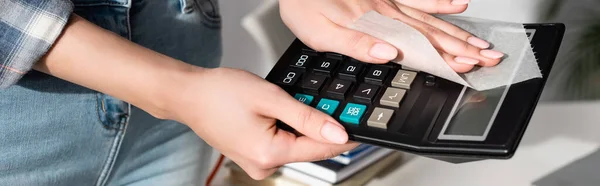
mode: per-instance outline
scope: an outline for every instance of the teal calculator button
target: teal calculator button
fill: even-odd
[[[316,108],[321,111],[329,115],[332,115],[335,111],[339,105],[339,101],[324,98],[320,100]]]
[[[312,102],[314,98],[314,96],[303,94],[295,94],[294,98],[307,105],[310,105]]]
[[[366,111],[367,106],[359,104],[349,103],[348,103],[343,111],[340,116],[340,120],[347,123],[354,124],[358,125],[362,116],[363,116]]]

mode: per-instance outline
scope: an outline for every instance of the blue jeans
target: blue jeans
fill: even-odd
[[[0,92],[0,185],[182,185],[202,185],[212,163],[208,161],[213,150],[185,125],[172,121],[156,119],[145,112],[118,99],[32,70],[18,84]],[[72,0],[76,5],[75,13],[102,27],[130,40],[156,51],[195,65],[213,68],[219,65],[221,53],[220,19],[216,0]]]

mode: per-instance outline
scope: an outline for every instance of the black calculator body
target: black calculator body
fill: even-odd
[[[364,63],[336,53],[323,53],[312,50],[296,39],[281,57],[266,78],[270,82],[277,84],[298,100],[330,115],[344,125],[351,140],[359,142],[402,151],[454,163],[458,163],[488,159],[507,159],[513,156],[526,129],[550,72],[561,43],[565,28],[563,24],[524,24],[543,76],[508,86],[485,91],[476,91],[456,83],[392,63],[376,65]],[[278,126],[286,130],[294,130],[279,121]]]

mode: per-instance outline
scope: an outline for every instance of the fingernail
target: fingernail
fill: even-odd
[[[470,3],[470,0],[452,0],[451,3],[453,5],[464,5]]]
[[[469,44],[473,45],[482,49],[485,49],[490,47],[490,44],[484,40],[481,39],[476,37],[471,36],[471,37],[468,38],[467,41]]]
[[[347,138],[348,138],[346,131],[337,125],[330,122],[327,122],[321,129],[321,135],[326,139],[334,143],[341,144],[343,144],[347,142]]]
[[[482,56],[493,59],[498,59],[503,57],[505,55],[502,53],[497,51],[491,50],[481,50],[480,53]]]
[[[394,47],[388,44],[380,43],[375,43],[371,49],[370,48],[369,55],[372,57],[385,60],[391,60],[395,59],[398,53],[397,49]]]
[[[458,63],[466,64],[471,65],[475,65],[479,63],[479,61],[475,59],[464,57],[455,57],[454,60]]]

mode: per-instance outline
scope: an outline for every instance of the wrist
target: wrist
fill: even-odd
[[[71,20],[53,46],[43,58],[35,65],[35,69],[65,80],[118,98],[146,111],[153,116],[163,119],[175,119],[173,108],[179,108],[177,104],[171,103],[183,98],[179,95],[186,87],[203,69],[172,58],[143,47],[95,25],[75,15]]]
[[[155,117],[162,119],[175,120],[183,123],[178,115],[181,109],[185,107],[186,99],[192,99],[185,94],[190,90],[199,79],[202,74],[206,73],[207,69],[200,67],[191,65],[180,61],[176,61],[172,68],[156,68],[160,71],[155,73],[151,81],[156,82],[153,90],[146,93],[146,102],[150,104],[145,106],[147,108],[141,108]]]

